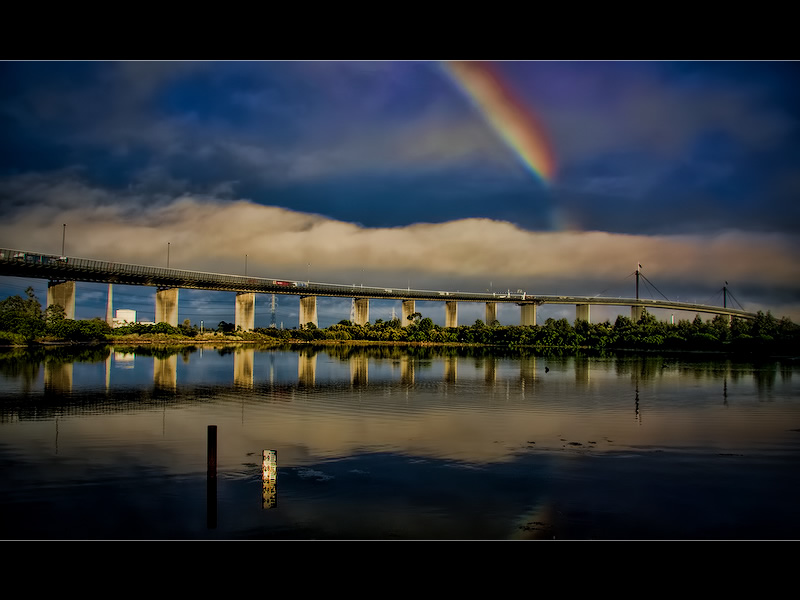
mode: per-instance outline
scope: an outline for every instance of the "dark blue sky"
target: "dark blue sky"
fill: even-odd
[[[227,272],[237,268],[246,252],[257,274],[334,281],[362,273],[377,283],[413,279],[426,286],[481,288],[494,277],[500,286],[555,289],[590,294],[615,274],[625,277],[639,259],[652,279],[678,294],[695,288],[701,297],[728,278],[759,307],[800,316],[800,276],[794,264],[800,221],[800,62],[511,62],[492,65],[523,110],[537,117],[547,132],[558,169],[549,183],[537,177],[439,62],[0,62],[0,245],[58,253],[62,222],[69,222],[70,254],[150,264],[163,254],[166,239],[174,240],[177,266]],[[257,223],[261,226],[239,238],[235,233]],[[187,241],[201,232],[206,245]],[[526,262],[518,260],[525,247],[531,250]],[[442,229],[419,229],[419,224],[434,224]],[[420,253],[403,256],[410,244]],[[714,274],[704,283],[701,272]]]

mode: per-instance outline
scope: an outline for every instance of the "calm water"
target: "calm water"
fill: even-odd
[[[800,374],[797,362],[774,360],[759,362],[703,356],[554,356],[457,350],[326,347],[321,349],[188,348],[175,351],[119,347],[82,351],[77,357],[57,348],[47,352],[0,351],[0,538],[5,539],[542,539],[799,539],[800,531]],[[277,452],[276,482],[263,481],[262,451]],[[217,462],[209,477],[209,425],[217,430]]]

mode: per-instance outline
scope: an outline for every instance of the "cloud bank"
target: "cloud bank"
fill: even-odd
[[[317,215],[257,204],[244,199],[234,201],[205,196],[122,193],[88,185],[73,177],[47,177],[19,176],[0,183],[0,195],[6,206],[14,206],[0,225],[1,246],[55,254],[61,251],[62,225],[66,224],[66,253],[71,256],[130,263],[165,266],[169,245],[170,267],[226,273],[243,273],[246,260],[249,275],[368,285],[473,291],[510,288],[545,294],[554,293],[597,294],[604,285],[622,280],[642,264],[645,273],[665,294],[695,288],[700,296],[728,281],[736,291],[780,293],[788,303],[800,301],[799,240],[788,235],[731,231],[710,235],[631,235],[592,231],[534,232],[504,221],[477,218],[386,228],[370,228]],[[617,295],[631,296],[633,288],[628,281]]]

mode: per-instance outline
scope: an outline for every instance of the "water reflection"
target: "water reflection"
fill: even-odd
[[[169,390],[177,390],[177,353],[166,357],[154,355],[153,366],[153,378],[156,389]]]
[[[355,387],[368,386],[369,380],[368,357],[364,354],[352,354],[348,359],[351,385]]]
[[[589,358],[585,356],[576,356],[574,359],[575,380],[577,384],[583,386],[589,383],[590,374],[590,365]]]
[[[234,356],[234,382],[236,386],[247,389],[252,389],[254,384],[254,366],[255,349],[251,347],[242,347],[236,349]]]
[[[369,429],[385,443],[401,446],[418,439],[412,431],[404,439],[397,418],[406,419],[427,438],[441,426],[443,452],[458,456],[470,455],[486,460],[507,457],[534,440],[538,447],[565,447],[567,442],[578,441],[586,447],[594,429],[604,426],[607,438],[630,444],[657,444],[692,437],[699,412],[711,402],[723,407],[750,407],[750,401],[775,402],[797,387],[791,375],[797,366],[787,361],[750,361],[725,357],[693,356],[557,354],[531,351],[496,353],[468,348],[322,346],[268,347],[245,345],[237,347],[131,347],[78,349],[54,348],[0,353],[0,374],[5,382],[0,409],[3,422],[28,418],[45,419],[84,410],[117,414],[134,408],[158,407],[160,430],[166,437],[171,411],[217,396],[226,389],[235,396],[241,425],[246,426],[252,407],[312,400],[309,410],[325,410],[335,402],[348,402],[341,390],[356,389],[369,395],[358,396],[359,410],[369,409]],[[480,417],[481,435],[490,436],[486,426],[496,427],[496,438],[513,440],[475,451],[469,435],[455,441],[448,428],[453,419],[470,428],[466,421],[501,404],[506,410]],[[733,423],[747,438],[760,424],[735,412],[713,423],[702,414],[708,435],[728,435]],[[335,423],[341,414],[315,431],[324,439],[362,439],[363,435],[350,436]],[[446,398],[448,407],[465,406],[465,411],[439,424],[438,403]],[[624,412],[633,420],[640,432],[629,431],[616,418]],[[296,428],[289,415],[271,414],[270,424],[287,417],[287,432]],[[562,440],[567,431],[586,440]],[[516,418],[536,410],[536,420]],[[663,418],[666,405],[670,406],[670,419]],[[571,421],[563,421],[568,410]],[[735,423],[723,419],[742,418]],[[644,411],[649,414],[645,428]],[[149,376],[151,389],[144,384]]]
[[[444,381],[448,383],[455,383],[457,379],[457,356],[447,355],[444,358]]]
[[[155,389],[173,391],[202,380],[204,374],[217,385],[228,383],[235,389],[254,390],[266,384],[296,385],[307,389],[337,383],[345,376],[340,366],[345,366],[350,385],[354,387],[395,384],[409,386],[438,379],[447,384],[457,384],[462,380],[474,382],[477,374],[488,388],[513,384],[522,388],[563,382],[563,375],[571,373],[577,386],[588,391],[610,378],[628,378],[638,394],[640,386],[677,380],[718,381],[724,404],[729,401],[729,388],[749,379],[753,381],[761,399],[769,399],[776,384],[791,385],[795,366],[791,361],[763,360],[752,362],[728,359],[630,355],[609,356],[581,354],[570,356],[542,352],[488,353],[485,349],[412,347],[309,346],[270,348],[247,345],[243,346],[205,347],[206,356],[199,347],[139,347],[78,349],[52,348],[29,351],[13,350],[0,353],[0,374],[6,382],[16,382],[15,392],[27,394],[41,390],[51,395],[68,395],[77,389],[98,387],[81,364],[102,363],[102,387],[111,391],[128,382],[141,383],[141,361],[152,359],[152,379]],[[209,361],[209,350],[219,358],[232,358],[226,378],[224,362]],[[287,365],[296,360],[296,377],[288,377]],[[472,361],[464,375],[460,372],[466,359]]]
[[[316,380],[316,371],[317,357],[316,353],[306,352],[299,352],[297,358],[297,376],[299,385],[306,387],[314,387]],[[274,368],[274,363],[271,363],[271,368]],[[271,381],[273,377],[273,373],[271,370]]]
[[[44,365],[44,387],[46,392],[58,394],[67,394],[72,391],[73,373],[73,363],[50,361],[46,361]]]
[[[262,537],[454,537],[548,538],[577,530],[591,537],[604,536],[606,519],[617,527],[650,519],[659,507],[659,526],[648,531],[672,531],[692,520],[712,522],[733,509],[716,501],[756,490],[763,503],[795,498],[800,438],[800,394],[793,363],[725,357],[488,351],[469,348],[314,346],[267,348],[247,345],[236,347],[130,347],[0,352],[0,460],[8,467],[9,501],[0,505],[4,512],[22,511],[23,533],[87,535],[76,523],[101,520],[109,503],[146,514],[163,535]],[[203,469],[207,424],[219,423],[218,455]],[[41,483],[76,501],[52,500],[50,521],[41,520]],[[795,507],[762,506],[760,513],[791,518]],[[761,514],[734,512],[729,521],[756,523]],[[281,455],[281,503],[277,501],[277,456]],[[686,502],[693,510],[679,517],[675,511]],[[682,462],[687,455],[704,457],[701,463]],[[109,522],[96,530],[108,536]]]
[[[412,358],[405,354],[401,356],[399,361],[400,365],[400,382],[402,385],[409,386],[414,384],[415,380],[415,364]]]

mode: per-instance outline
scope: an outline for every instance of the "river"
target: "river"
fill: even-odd
[[[613,540],[800,539],[800,366],[790,360],[733,358],[720,355],[551,354],[467,348],[198,346],[177,348],[129,347],[0,351],[0,539],[111,540]]]

